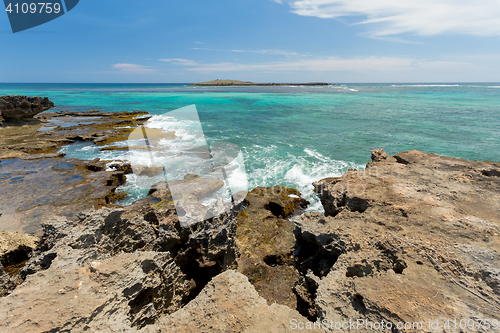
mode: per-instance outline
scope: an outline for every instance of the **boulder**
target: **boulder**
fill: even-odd
[[[25,118],[31,118],[39,113],[40,113],[54,107],[54,103],[50,101],[47,97],[43,98],[39,97],[31,97],[15,95],[9,95],[0,97],[0,118],[4,118],[4,121],[10,121],[17,120]],[[2,119],[0,119],[1,123]]]
[[[35,236],[13,232],[4,231],[0,233],[0,297],[7,295],[12,290],[23,281],[22,276],[18,273],[31,256],[32,252],[36,247],[39,242],[39,238]]]
[[[0,262],[4,267],[10,265],[8,264],[16,263],[29,259],[29,254],[35,249],[39,241],[39,238],[35,236],[27,234],[23,234],[15,232],[4,231],[0,233]]]

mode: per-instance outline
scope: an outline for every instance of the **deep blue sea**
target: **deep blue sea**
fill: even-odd
[[[326,177],[339,176],[349,168],[362,168],[370,159],[370,150],[382,147],[389,155],[413,149],[472,160],[485,160],[500,161],[500,83],[468,83],[420,84],[350,84],[322,87],[222,87],[214,88],[190,87],[185,84],[0,84],[0,95],[16,94],[49,97],[56,105],[56,110],[146,111],[155,116],[149,122],[179,133],[188,134],[189,128],[167,116],[168,112],[195,104],[207,142],[225,141],[238,145],[241,149],[249,188],[279,184],[300,189],[313,203],[313,210],[320,205],[314,198],[311,182]],[[131,159],[127,152],[100,152],[93,144],[83,143],[62,148],[69,158]],[[145,190],[135,187],[133,178],[122,190],[130,193],[129,202],[145,195]]]

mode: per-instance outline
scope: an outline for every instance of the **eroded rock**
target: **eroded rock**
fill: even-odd
[[[31,97],[14,95],[0,97],[0,125],[4,122],[10,122],[32,117],[55,106],[46,96],[45,98],[39,97]]]
[[[298,226],[297,237],[303,272],[307,271],[309,290],[303,288],[303,284],[298,286],[304,307],[300,311],[305,315],[336,321],[343,321],[356,318],[372,322],[423,322],[425,332],[429,320],[445,323],[447,319],[460,318],[466,320],[485,317],[498,319],[500,304],[498,300],[498,264],[500,211],[500,178],[495,176],[495,171],[500,169],[500,163],[469,161],[412,151],[383,158],[375,158],[376,162],[368,163],[365,171],[350,170],[340,178],[323,180],[315,183],[327,216],[317,213],[309,213],[295,219]],[[481,331],[476,327],[472,331]]]
[[[181,310],[169,316],[162,318],[157,325],[158,332],[177,332],[181,333],[202,332],[238,333],[243,332],[251,333],[258,332],[297,332],[298,323],[306,324],[308,320],[300,315],[297,311],[276,303],[268,305],[265,299],[258,294],[253,286],[243,274],[230,270],[217,276],[205,287],[200,295]],[[317,329],[303,329],[299,331],[307,332],[326,332],[317,325]]]
[[[243,204],[245,208],[238,214],[237,243],[241,253],[238,263],[238,271],[246,275],[259,293],[263,297],[271,304],[275,302],[295,308],[297,303],[293,288],[299,277],[299,273],[295,267],[295,259],[293,253],[296,241],[293,232],[295,225],[288,218],[300,207],[309,204],[302,199],[298,190],[286,188],[278,185],[273,187],[258,187],[249,192],[245,199]]]
[[[235,214],[230,212],[186,229],[166,210],[155,210],[144,200],[126,208],[111,209],[107,208],[79,213],[77,219],[55,218],[44,224],[44,235],[36,255],[20,270],[25,280],[14,292],[0,300],[0,311],[2,318],[9,318],[0,325],[0,330],[9,329],[14,332],[39,331],[80,331],[91,330],[124,332],[146,329],[157,322],[159,318],[175,312],[194,298],[213,277],[228,269],[235,268],[237,252],[234,242],[236,223]],[[56,317],[42,315],[44,313],[57,313]],[[26,311],[27,305],[32,310]]]

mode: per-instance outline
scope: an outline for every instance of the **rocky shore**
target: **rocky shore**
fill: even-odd
[[[381,149],[373,151],[365,170],[348,170],[342,177],[321,179],[313,184],[326,212],[303,213],[308,204],[297,190],[280,186],[256,188],[241,195],[245,200],[222,214],[188,227],[181,226],[167,182],[154,184],[147,197],[125,207],[113,205],[115,189],[131,169],[124,163],[109,171],[105,161],[83,161],[64,159],[56,153],[59,145],[82,140],[98,144],[120,141],[127,131],[145,121],[144,114],[109,114],[90,112],[85,114],[39,114],[40,124],[24,126],[34,140],[9,126],[0,128],[2,150],[0,170],[0,230],[19,222],[19,233],[4,231],[0,236],[0,332],[248,332],[345,331],[374,332],[373,325],[384,323],[386,330],[394,332],[487,332],[485,321],[500,320],[500,163],[471,161],[414,151],[389,156]],[[219,185],[217,180],[207,180],[205,187],[186,189],[191,204],[197,204]],[[34,129],[63,118],[73,126],[59,126],[44,133]],[[39,139],[52,146],[46,151],[36,144]],[[209,208],[217,211],[222,202],[216,201]],[[184,181],[188,184],[197,175],[187,175]],[[90,117],[100,117],[98,122],[87,124]],[[461,319],[467,327],[460,329]]]
[[[54,103],[47,98],[20,96],[2,96],[0,99],[0,126],[5,122],[17,122],[31,118],[41,112],[48,110],[54,106]]]

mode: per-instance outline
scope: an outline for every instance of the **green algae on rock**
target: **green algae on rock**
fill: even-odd
[[[296,308],[297,302],[293,289],[299,278],[299,273],[295,267],[293,252],[295,246],[294,223],[286,219],[309,203],[300,198],[300,193],[295,189],[286,188],[278,185],[270,188],[258,187],[249,192],[244,201],[244,209],[238,214],[238,226],[236,237],[240,253],[238,260],[238,271],[246,275],[259,293],[263,297],[270,303],[274,302]]]

